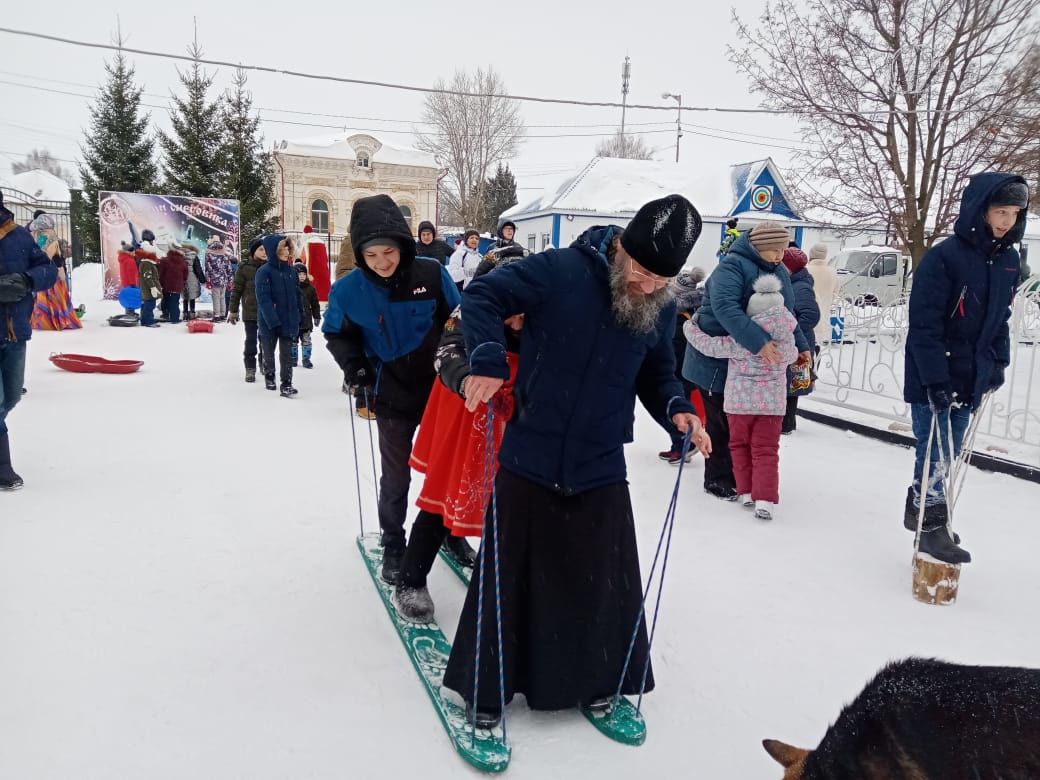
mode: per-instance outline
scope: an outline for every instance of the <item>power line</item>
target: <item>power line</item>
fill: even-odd
[[[474,93],[435,87],[425,87],[373,80],[304,72],[259,65],[250,65],[135,48],[120,45],[78,40],[31,31],[0,27],[0,32],[81,47],[137,54],[144,56],[190,62],[315,80],[399,90],[427,94],[440,94],[476,98],[495,98],[547,104],[572,105],[601,108],[622,108],[624,104],[611,101],[590,101],[577,99],[491,93]],[[908,109],[896,111],[887,109],[863,112],[846,110],[739,108],[683,105],[678,107],[678,111],[745,114],[857,116],[899,114],[949,114],[976,113],[971,109]],[[667,105],[633,104],[626,108],[653,111],[675,111],[676,106]]]

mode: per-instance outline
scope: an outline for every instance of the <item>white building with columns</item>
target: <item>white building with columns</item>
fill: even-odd
[[[400,207],[414,235],[420,222],[426,220],[437,222],[437,183],[441,173],[432,155],[414,149],[391,146],[368,134],[340,135],[278,141],[272,153],[272,162],[276,178],[277,212],[283,229],[289,232],[301,231],[308,224],[316,233],[347,234],[352,205],[357,199],[377,194],[388,194]]]

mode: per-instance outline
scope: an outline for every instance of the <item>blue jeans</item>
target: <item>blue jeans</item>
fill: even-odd
[[[156,304],[156,299],[147,299],[142,301],[140,321],[140,325],[147,326],[155,323],[154,311]]]
[[[0,342],[0,436],[5,435],[8,430],[5,421],[8,414],[21,399],[21,391],[23,386],[25,365],[26,347],[26,341],[5,341]]]
[[[939,465],[940,449],[947,466],[961,452],[965,434],[971,418],[969,406],[959,406],[940,414],[937,421],[937,438],[932,441],[930,460],[929,477],[924,506],[932,506],[946,503],[945,488],[942,471]],[[911,404],[912,429],[916,440],[916,451],[913,483],[914,499],[915,505],[920,506],[921,483],[925,458],[933,417],[933,413],[929,404]],[[950,453],[952,431],[953,457]]]

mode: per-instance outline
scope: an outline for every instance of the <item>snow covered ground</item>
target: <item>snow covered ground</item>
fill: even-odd
[[[455,756],[383,610],[353,542],[359,526],[347,403],[331,358],[319,343],[314,371],[297,370],[298,399],[290,401],[241,380],[241,327],[219,326],[213,335],[187,335],[185,328],[115,329],[103,325],[104,304],[90,304],[84,331],[36,334],[30,346],[26,398],[10,419],[16,463],[27,488],[0,498],[0,778],[363,778],[381,770],[393,777],[454,778],[477,775]],[[684,480],[654,658],[658,687],[644,702],[649,734],[646,745],[632,749],[607,741],[576,713],[531,713],[520,698],[508,711],[514,778],[656,777],[678,770],[709,778],[779,778],[781,773],[758,744],[765,736],[813,746],[847,700],[888,660],[918,653],[969,663],[1038,665],[1040,581],[1036,574],[1038,485],[973,470],[959,506],[958,529],[977,560],[962,573],[960,602],[949,609],[919,605],[910,596],[911,537],[900,525],[911,452],[805,422],[782,445],[782,506],[772,524],[757,523],[744,509],[709,498],[700,490],[701,462],[690,465]],[[667,439],[642,413],[628,457],[642,552],[648,565],[677,471],[655,458]],[[75,375],[53,368],[46,358],[52,350],[144,359],[143,370],[130,376]],[[453,636],[463,588],[438,562],[430,585],[446,635]],[[367,523],[375,522],[368,451],[361,459]]]

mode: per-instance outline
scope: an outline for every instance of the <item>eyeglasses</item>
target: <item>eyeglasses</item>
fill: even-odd
[[[659,276],[642,272],[635,269],[635,261],[630,257],[629,272],[638,282],[652,282],[657,289],[666,287],[670,281],[668,278],[663,278]]]

